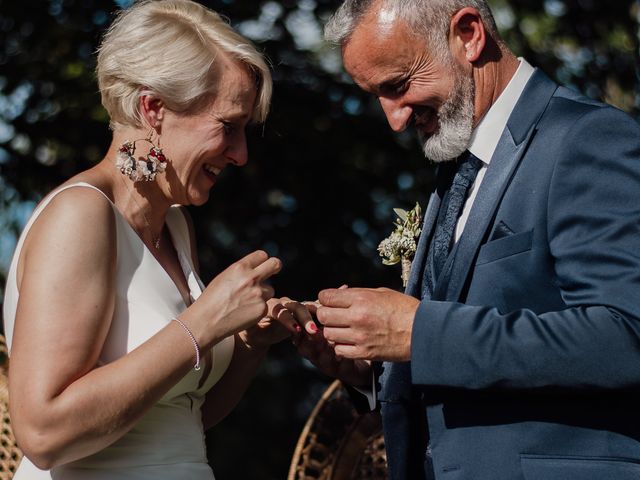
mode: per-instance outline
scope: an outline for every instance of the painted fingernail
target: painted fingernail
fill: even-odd
[[[301,325],[296,324],[292,326],[294,327],[293,328],[296,332],[300,332],[302,330],[300,326]]]
[[[307,325],[308,329],[314,333],[315,333],[318,331],[318,327],[313,322],[309,322]]]

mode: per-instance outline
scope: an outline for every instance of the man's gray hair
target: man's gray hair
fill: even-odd
[[[330,42],[341,44],[345,43],[372,6],[377,5],[392,17],[404,20],[414,33],[426,39],[432,52],[447,56],[449,51],[448,42],[449,29],[451,19],[456,12],[465,7],[472,7],[478,10],[485,27],[497,43],[502,43],[491,11],[485,0],[346,0],[329,20],[325,27],[325,39]]]

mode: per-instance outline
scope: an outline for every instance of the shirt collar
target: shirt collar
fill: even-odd
[[[490,108],[473,131],[470,144],[468,150],[488,166],[501,137],[504,129],[511,114],[527,83],[533,74],[535,69],[523,58],[519,58],[520,63],[516,72],[498,98]]]

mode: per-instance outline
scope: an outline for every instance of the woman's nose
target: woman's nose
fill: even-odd
[[[248,159],[248,150],[245,136],[242,134],[242,138],[235,141],[227,148],[225,154],[229,162],[236,166],[242,167],[247,163]]]

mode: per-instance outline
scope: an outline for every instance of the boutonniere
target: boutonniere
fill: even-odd
[[[413,258],[416,251],[418,238],[421,232],[421,222],[422,218],[420,205],[416,203],[415,207],[408,212],[404,210],[396,208],[394,210],[398,218],[394,221],[395,229],[392,233],[379,244],[378,251],[382,258],[382,263],[386,265],[394,265],[401,262],[402,271],[401,276],[403,282],[403,286],[406,287]]]

